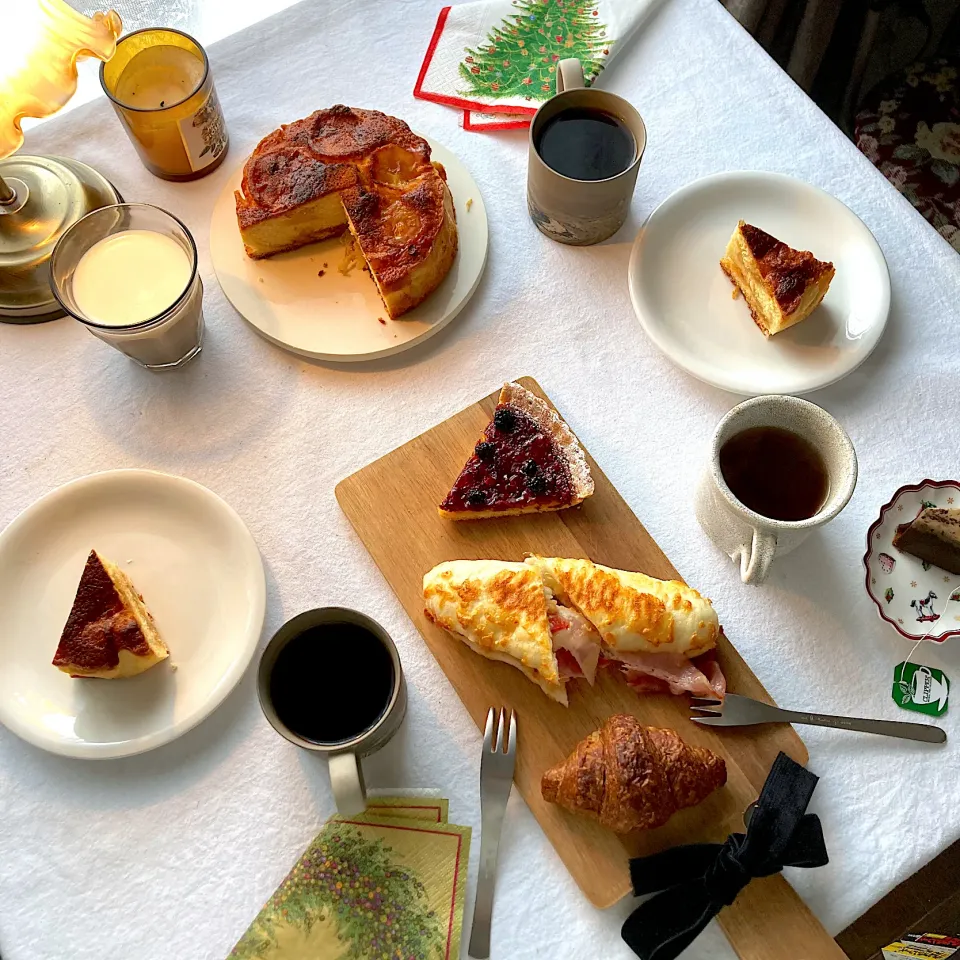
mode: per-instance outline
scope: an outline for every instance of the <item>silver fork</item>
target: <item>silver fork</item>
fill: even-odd
[[[485,960],[490,956],[490,938],[495,874],[501,830],[515,770],[517,738],[516,713],[510,712],[508,724],[507,711],[501,707],[498,719],[496,709],[491,707],[488,712],[484,736],[480,778],[481,802],[481,832],[480,863],[471,934],[468,952],[470,957]]]
[[[727,694],[724,700],[697,698],[691,698],[691,708],[703,714],[690,717],[693,721],[706,726],[739,726],[775,722],[798,723],[850,730],[932,743],[944,743],[947,738],[946,732],[937,726],[899,721],[852,718],[786,710],[741,695]]]

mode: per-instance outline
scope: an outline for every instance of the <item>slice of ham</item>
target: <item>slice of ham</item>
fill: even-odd
[[[566,649],[561,648],[555,650],[560,679],[565,680],[575,678],[580,678],[584,676],[583,672],[576,658]]]
[[[644,695],[649,694],[671,694],[670,684],[666,680],[635,670],[624,670],[624,677],[627,683],[636,693]]]
[[[688,693],[694,696],[712,698],[725,696],[725,680],[714,654],[706,654],[693,661],[677,654],[653,654],[632,652],[628,653],[619,653],[615,656],[624,673],[626,681],[638,692],[644,693],[667,692],[676,695]]]
[[[590,623],[576,611],[562,606],[551,598],[548,602],[548,619],[561,678],[567,677],[582,676],[592,685],[594,683],[601,649],[599,635]]]
[[[718,698],[723,699],[726,693],[726,681],[716,656],[716,651],[712,650],[691,661],[706,675],[711,687]]]

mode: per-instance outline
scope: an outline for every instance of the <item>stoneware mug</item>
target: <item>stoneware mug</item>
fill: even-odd
[[[633,106],[622,98],[609,92],[585,87],[582,65],[578,59],[559,60],[556,73],[557,93],[540,107],[533,118],[529,130],[527,199],[529,215],[539,230],[553,240],[572,245],[588,245],[597,243],[613,235],[624,223],[628,214],[641,160],[646,144],[646,130],[641,116]],[[542,159],[535,146],[543,126],[561,112],[571,108],[600,110],[618,118],[632,135],[635,143],[635,155],[631,164],[616,176],[600,180],[575,180],[555,171]]]
[[[338,813],[348,816],[362,812],[366,807],[366,792],[360,760],[382,748],[394,735],[401,725],[406,709],[406,691],[399,654],[391,638],[381,626],[368,616],[346,608],[330,607],[307,611],[293,618],[282,626],[264,649],[258,668],[258,695],[261,707],[268,721],[287,740],[305,749],[327,755],[331,785]],[[270,694],[270,679],[279,654],[291,640],[312,628],[336,624],[352,624],[363,628],[379,640],[389,654],[393,669],[393,683],[380,715],[373,724],[350,739],[333,743],[321,742],[303,737],[284,723],[278,715]],[[337,695],[349,696],[349,683],[340,684]],[[357,664],[356,682],[362,682],[363,673],[362,664]]]
[[[713,435],[708,465],[698,487],[695,503],[696,515],[701,526],[713,543],[740,565],[741,580],[745,583],[760,584],[765,580],[774,557],[792,551],[812,532],[837,516],[850,499],[856,484],[858,467],[854,447],[846,432],[830,414],[811,402],[791,396],[761,396],[743,402],[731,409],[719,423]],[[725,481],[720,466],[720,450],[729,439],[744,430],[757,427],[779,427],[796,433],[813,445],[823,459],[828,475],[828,491],[824,502],[816,514],[808,519],[796,521],[775,520],[752,511],[736,498]]]

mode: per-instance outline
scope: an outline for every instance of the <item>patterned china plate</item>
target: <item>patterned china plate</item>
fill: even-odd
[[[892,542],[897,526],[913,520],[924,507],[960,508],[960,481],[934,481],[927,479],[920,483],[902,486],[881,510],[880,515],[868,531],[867,551],[864,556],[866,590],[878,609],[881,618],[889,623],[905,638],[916,642],[924,638],[938,642],[960,634],[960,577],[895,549]],[[948,606],[951,600],[959,601]]]

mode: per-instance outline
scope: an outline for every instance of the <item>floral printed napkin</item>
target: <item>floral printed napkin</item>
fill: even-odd
[[[306,850],[229,955],[228,960],[448,960],[459,957],[471,829],[447,823],[447,800],[433,797],[379,797],[371,800],[365,813],[351,818],[333,816]]]
[[[479,0],[442,9],[415,86],[414,96],[461,109],[465,130],[487,130],[526,127],[539,104],[555,93],[557,61],[577,57],[583,65],[586,83],[591,84],[660,0]]]

